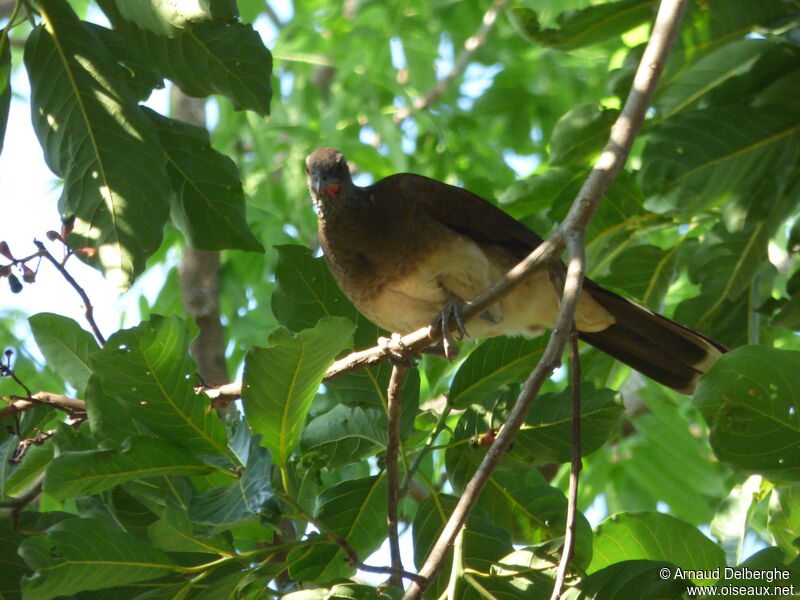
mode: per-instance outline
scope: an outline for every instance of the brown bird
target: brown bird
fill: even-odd
[[[319,239],[328,263],[339,286],[360,312],[380,327],[403,335],[432,323],[437,318],[459,318],[459,305],[477,295],[543,242],[539,236],[489,202],[471,192],[422,176],[406,173],[389,176],[367,187],[354,186],[344,155],[333,148],[321,148],[306,158],[307,183],[318,212]],[[693,393],[697,379],[725,349],[723,345],[698,332],[645,309],[586,278],[575,317],[579,338],[662,384],[686,394]],[[564,266],[560,263],[539,271],[485,313],[459,325],[463,332],[475,338],[509,335],[535,336],[554,325],[560,304],[553,279]]]

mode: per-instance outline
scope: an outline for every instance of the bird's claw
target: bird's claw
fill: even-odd
[[[460,340],[469,335],[466,329],[463,318],[463,302],[458,299],[453,299],[448,303],[438,315],[438,319],[442,334],[442,339],[445,356],[451,363],[458,354],[458,348],[453,340],[450,326],[451,320],[455,322],[457,332]]]

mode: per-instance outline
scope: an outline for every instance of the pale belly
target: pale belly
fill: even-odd
[[[503,275],[505,271],[489,260],[480,247],[471,240],[456,234],[445,247],[441,247],[402,278],[391,282],[367,302],[356,302],[357,308],[372,321],[390,331],[404,334],[431,324],[448,302],[455,298],[464,301],[470,300]],[[553,328],[559,308],[559,301],[548,273],[543,270],[534,273],[520,286],[485,313],[468,321],[466,327],[469,337],[480,338],[502,335],[539,335],[544,328]],[[579,330],[588,332],[601,331],[614,322],[613,317],[587,294],[582,294],[575,319]]]

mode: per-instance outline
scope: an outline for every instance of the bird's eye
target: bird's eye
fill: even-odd
[[[307,168],[306,166],[305,171],[307,175],[310,174],[310,171],[308,167]]]

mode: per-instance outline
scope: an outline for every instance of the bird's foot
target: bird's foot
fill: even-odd
[[[391,362],[400,364],[411,365],[412,359],[408,357],[410,351],[408,347],[403,343],[401,334],[397,333],[392,333],[390,338],[382,337],[378,337],[377,341],[384,354]]]
[[[463,319],[463,302],[459,299],[453,298],[442,310],[436,318],[441,328],[444,354],[447,359],[452,362],[458,354],[458,348],[455,343],[451,334],[451,320],[455,322],[457,332],[459,341],[465,336],[468,336]]]

